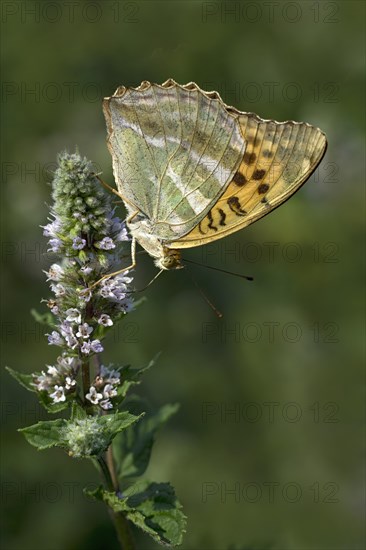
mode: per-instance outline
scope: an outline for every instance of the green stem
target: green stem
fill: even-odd
[[[103,457],[98,457],[98,461],[106,481],[107,489],[110,491],[114,492],[114,490],[112,478],[108,467],[106,462]]]
[[[84,395],[84,399],[85,401],[85,397],[89,390],[90,386],[90,375],[89,360],[87,360],[82,363],[82,378]]]
[[[134,550],[136,549],[128,521],[123,512],[115,512],[109,507],[109,512],[114,523],[121,549],[122,550]],[[98,461],[105,478],[106,484],[109,491],[116,492],[119,490],[114,471],[114,463],[112,473],[103,457],[99,457]],[[111,453],[107,458],[109,465],[111,460],[113,461],[113,457]],[[107,452],[112,453],[110,446]]]
[[[115,493],[119,492],[119,485],[115,467],[113,454],[112,445],[110,445],[106,453],[106,463],[107,463],[112,482]]]
[[[129,523],[125,516],[122,512],[115,512],[111,509],[109,509],[111,517],[113,519],[119,542],[122,550],[136,550],[136,548],[132,535],[130,528]]]

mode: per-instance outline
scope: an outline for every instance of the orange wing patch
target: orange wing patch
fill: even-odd
[[[196,246],[216,240],[245,227],[264,216],[290,197],[310,176],[321,160],[326,150],[326,137],[320,130],[305,123],[265,121],[253,114],[240,114],[237,119],[247,144],[240,166],[224,192],[213,207],[194,229],[177,241],[166,244],[170,248],[183,248]]]

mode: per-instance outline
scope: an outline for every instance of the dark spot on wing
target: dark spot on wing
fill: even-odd
[[[261,169],[259,170],[255,170],[252,176],[252,179],[255,180],[259,180],[263,178],[266,172],[265,170]]]
[[[235,196],[231,197],[227,200],[227,203],[230,209],[236,214],[240,216],[247,214],[245,213],[247,212],[243,209],[241,207],[239,199]]]
[[[271,150],[267,149],[265,149],[264,151],[263,149],[262,155],[267,158],[269,158],[273,156],[273,152]]]
[[[213,224],[213,220],[212,213],[210,210],[207,215],[209,222],[208,226],[209,228],[214,230],[217,231],[217,229]]]
[[[220,214],[220,218],[219,225],[221,226],[225,226],[226,224],[225,222],[226,216],[225,212],[221,209],[219,208],[218,210]]]
[[[243,161],[248,165],[253,164],[257,158],[255,153],[254,152],[248,153],[250,152],[246,152],[243,157]]]
[[[259,194],[263,194],[267,192],[269,188],[269,185],[264,183],[262,184],[260,184],[258,188],[258,192]]]
[[[240,171],[236,172],[233,178],[234,183],[239,186],[244,186],[247,181],[245,177]]]

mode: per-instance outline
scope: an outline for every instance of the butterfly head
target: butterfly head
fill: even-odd
[[[158,268],[166,270],[180,269],[184,267],[181,261],[181,251],[173,249],[169,249],[163,246],[163,253],[160,257],[155,259],[155,264]]]

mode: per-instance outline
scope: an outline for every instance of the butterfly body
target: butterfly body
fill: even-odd
[[[127,220],[128,227],[132,235],[154,260],[157,267],[164,270],[177,269],[184,267],[181,262],[181,251],[169,248],[155,235],[154,226],[148,218],[141,215],[133,217],[133,213],[130,212],[131,221]]]
[[[308,178],[319,163],[326,150],[326,137],[320,130],[308,124],[289,121],[281,123],[263,119],[252,113],[245,113],[224,104],[217,92],[205,92],[192,82],[183,86],[170,79],[161,85],[144,82],[137,88],[119,87],[113,96],[104,99],[103,106],[108,128],[108,144],[113,160],[113,168],[118,190],[126,205],[129,214],[127,222],[132,235],[154,259],[157,266],[163,269],[177,269],[182,267],[180,249],[206,244],[241,229],[265,215],[290,197]]]

